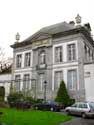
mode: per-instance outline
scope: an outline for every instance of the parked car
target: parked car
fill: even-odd
[[[79,102],[77,103],[76,103],[69,107],[66,107],[65,110],[68,114],[77,115],[84,117],[82,118],[90,117],[94,117],[94,103],[92,102]]]
[[[55,111],[59,111],[64,108],[64,105],[62,104],[60,104],[54,101],[45,101],[47,102],[43,102],[38,104],[34,104],[33,107],[33,108],[39,110],[37,109],[42,110]]]

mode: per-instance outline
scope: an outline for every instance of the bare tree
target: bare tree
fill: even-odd
[[[4,49],[0,47],[0,66],[2,66],[5,60],[4,55],[5,57]]]
[[[4,53],[4,48],[0,47],[0,72],[3,68],[4,69],[8,67],[12,64],[12,59],[10,58],[6,58],[5,51]]]

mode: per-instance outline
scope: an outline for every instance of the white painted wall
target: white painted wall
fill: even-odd
[[[86,97],[86,101],[94,101],[94,64],[88,64],[84,66],[84,71],[85,85],[85,91]]]
[[[7,100],[7,96],[9,95],[10,91],[10,85],[11,83],[6,82],[4,83],[0,83],[0,86],[4,86],[5,90],[5,100]],[[11,74],[4,74],[0,75],[0,81],[9,80],[11,80]]]

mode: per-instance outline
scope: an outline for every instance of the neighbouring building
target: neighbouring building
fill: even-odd
[[[69,93],[71,97],[71,98],[75,98],[77,101],[81,101],[85,100],[90,101],[94,101],[94,43],[91,32],[91,28],[89,23],[82,25],[81,22],[81,18],[78,14],[76,18],[76,22],[72,21],[68,22],[70,23],[64,22],[45,27],[41,29],[37,32],[25,40],[21,42],[19,42],[19,34],[16,35],[16,39],[17,41],[12,45],[11,46],[13,49],[13,59],[12,76],[12,80],[14,81],[13,85],[14,85],[16,91],[23,91],[24,93],[28,93],[37,98],[42,99],[44,98],[45,86],[45,82],[44,82],[46,79],[46,95],[47,99],[54,99],[60,84],[60,80],[64,80]]]
[[[11,68],[12,70],[12,65],[8,65],[7,67],[7,65],[3,65],[2,68],[0,66],[0,87],[4,87],[5,91],[5,101],[7,101],[7,96],[8,96],[10,92],[11,80],[12,74],[11,76],[12,71]]]

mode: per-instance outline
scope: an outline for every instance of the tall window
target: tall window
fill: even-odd
[[[41,87],[39,87],[42,92],[44,89],[44,74],[39,74],[39,86]]]
[[[94,55],[92,51],[92,60],[94,60]]]
[[[90,55],[89,54],[89,50],[90,50],[88,46],[87,48],[87,61],[89,61]]]
[[[22,55],[20,54],[16,56],[16,68],[21,68],[22,60]]]
[[[55,62],[62,62],[62,46],[58,46],[60,47],[55,47]]]
[[[16,75],[15,78],[15,87],[16,91],[20,91],[20,84],[21,80],[20,79],[20,75]]]
[[[31,53],[29,52],[30,53],[25,53],[25,67],[29,67],[31,62]]]
[[[55,80],[54,83],[54,90],[57,90],[59,88],[60,84],[60,83],[63,79],[63,72],[61,71],[56,71],[54,77],[55,77],[54,80]]]
[[[30,85],[30,75],[29,74],[25,74],[23,80],[23,90],[25,91],[30,90],[31,86]]]
[[[77,86],[77,70],[75,69],[71,70],[68,70],[67,79],[67,86],[69,90],[76,90]]]
[[[84,45],[84,50],[85,56],[85,60],[87,60],[87,47],[88,46]]]
[[[85,57],[85,61],[92,61],[92,50],[90,50],[90,48],[88,46],[84,45]]]
[[[68,61],[72,61],[76,60],[76,48],[75,44],[69,44],[68,47]]]
[[[90,61],[92,61],[92,50],[90,50]]]
[[[91,58],[90,59],[91,54],[90,47],[88,51],[89,55],[88,53],[89,57],[89,62]]]
[[[44,50],[42,51],[41,51],[39,56],[40,64],[45,64],[46,62],[46,55]]]

